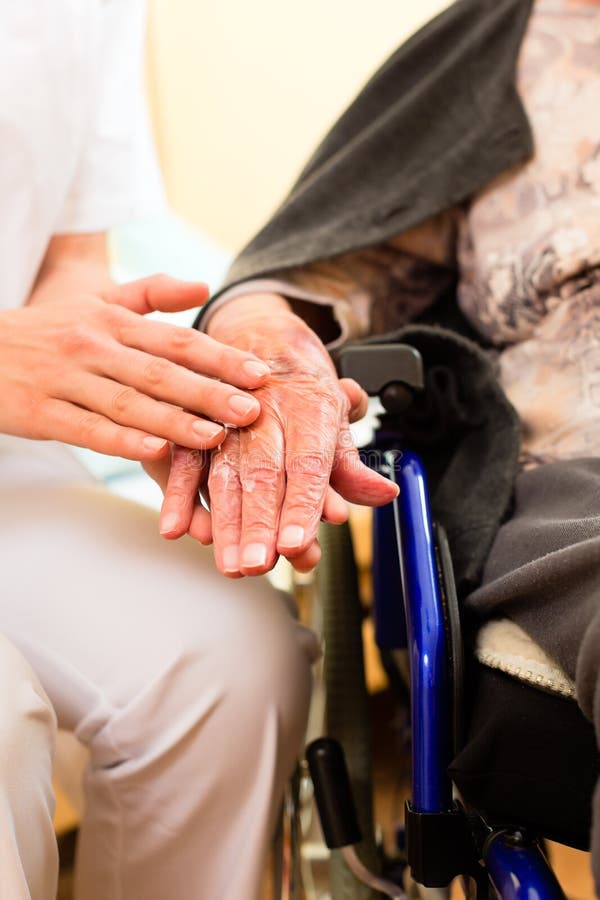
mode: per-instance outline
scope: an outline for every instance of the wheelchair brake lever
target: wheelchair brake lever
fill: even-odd
[[[338,742],[330,738],[319,738],[309,744],[306,750],[306,756],[314,788],[315,798],[325,842],[329,849],[340,849],[348,867],[359,881],[394,900],[406,900],[406,896],[399,886],[372,873],[359,859],[353,845],[361,841],[362,835],[358,824],[349,776],[342,747]]]
[[[405,892],[398,886],[393,883],[374,874],[361,862],[353,846],[341,847],[342,854],[349,868],[358,880],[374,890],[378,892],[386,895],[393,900],[407,900]]]

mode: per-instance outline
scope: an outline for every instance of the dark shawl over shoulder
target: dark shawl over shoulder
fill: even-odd
[[[235,260],[223,287],[381,242],[466,199],[501,172],[532,155],[532,140],[529,125],[514,85],[516,61],[531,8],[531,0],[459,0],[398,49],[378,71],[326,136],[278,211]],[[489,547],[510,501],[518,448],[518,423],[514,411],[496,384],[492,367],[479,349],[448,331],[413,327],[400,337],[416,345],[424,356],[428,378],[428,408],[443,411],[444,472],[436,471],[433,504],[449,533],[459,581],[465,591],[476,582]],[[432,460],[430,427],[412,428],[413,448]],[[441,403],[445,390],[452,403]]]
[[[224,287],[287,267],[297,266],[381,242],[466,199],[502,171],[532,155],[532,140],[529,124],[514,85],[516,60],[531,8],[531,0],[459,0],[399,48],[376,73],[318,147],[280,208],[234,261]]]

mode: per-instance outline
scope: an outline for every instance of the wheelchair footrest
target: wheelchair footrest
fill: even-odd
[[[406,839],[407,857],[413,879],[418,883],[427,887],[446,887],[457,875],[476,875],[478,871],[478,855],[470,823],[464,811],[459,807],[440,813],[424,813],[416,811],[408,800],[405,807]]]

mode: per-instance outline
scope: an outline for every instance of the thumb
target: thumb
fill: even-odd
[[[107,302],[121,305],[134,312],[142,315],[155,311],[176,312],[202,306],[210,294],[208,288],[204,283],[183,281],[161,274],[129,282],[112,287],[103,294],[103,299]]]
[[[349,420],[352,423],[357,421],[364,417],[368,409],[368,397],[366,393],[358,383],[352,379],[348,378],[342,378],[339,382],[339,386],[347,397],[350,407],[348,414]]]

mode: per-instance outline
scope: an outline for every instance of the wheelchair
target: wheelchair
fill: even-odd
[[[394,503],[373,512],[373,612],[377,645],[389,661],[405,647],[408,655],[411,732],[411,798],[406,802],[404,826],[397,832],[402,861],[384,858],[374,836],[366,687],[362,669],[361,610],[348,531],[326,527],[322,534],[323,560],[318,571],[318,590],[323,596],[325,734],[308,744],[306,756],[323,835],[331,854],[330,900],[372,900],[383,895],[391,898],[448,896],[448,886],[459,877],[469,898],[497,896],[505,900],[557,900],[565,896],[545,855],[545,838],[588,850],[592,792],[599,770],[594,731],[571,698],[540,688],[535,679],[518,680],[475,659],[471,646],[465,647],[448,543],[443,528],[432,521],[427,474],[420,457],[403,446],[401,430],[388,428],[424,387],[423,368],[419,353],[408,344],[381,344],[345,348],[338,359],[339,374],[354,378],[384,406],[387,425],[377,429],[373,443],[361,450],[363,460],[398,484],[401,492]],[[291,843],[301,843],[297,812],[302,807],[297,780],[290,821],[297,820]],[[297,876],[285,896],[305,898]]]

